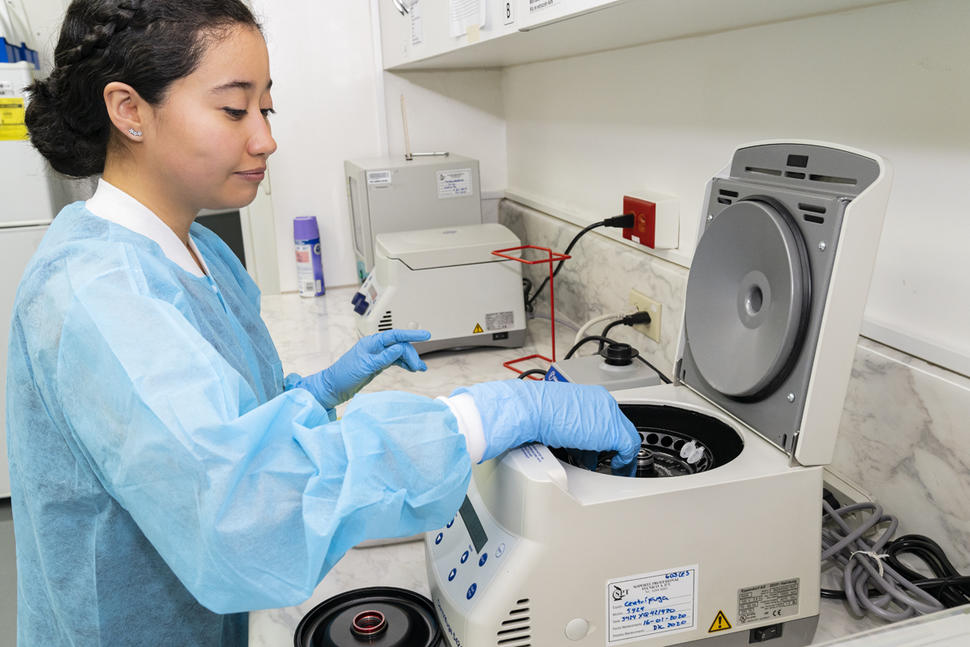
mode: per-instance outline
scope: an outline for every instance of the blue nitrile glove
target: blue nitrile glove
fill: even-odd
[[[611,464],[614,469],[626,473],[624,468],[632,464],[640,448],[641,440],[635,427],[620,410],[615,399],[601,386],[513,379],[505,381],[488,382],[458,389],[452,394],[469,393],[474,400],[482,422],[485,444],[483,460],[491,459],[506,450],[530,442],[540,442],[548,446],[603,451],[617,450]]]
[[[425,330],[407,330],[393,329],[364,337],[330,367],[316,374],[298,379],[294,386],[306,389],[328,410],[348,400],[384,369],[393,364],[411,371],[424,371],[428,368],[410,343],[430,340],[430,333]]]

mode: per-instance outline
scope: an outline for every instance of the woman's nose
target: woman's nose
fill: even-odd
[[[272,135],[270,125],[268,121],[260,115],[259,121],[252,134],[249,143],[249,153],[256,156],[268,156],[277,150],[277,144]]]

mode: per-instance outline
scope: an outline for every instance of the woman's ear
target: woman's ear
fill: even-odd
[[[143,140],[144,127],[148,105],[130,85],[120,82],[114,81],[107,84],[103,94],[106,107],[109,118],[125,140],[139,142]]]

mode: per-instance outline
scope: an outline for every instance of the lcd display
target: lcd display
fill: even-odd
[[[459,512],[470,537],[476,552],[480,553],[488,540],[481,522],[475,511],[471,502],[467,496],[466,496],[460,508]]]

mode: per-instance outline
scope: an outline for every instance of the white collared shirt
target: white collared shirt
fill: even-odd
[[[98,180],[98,185],[94,194],[86,203],[86,208],[95,215],[146,237],[158,244],[167,258],[186,271],[198,277],[208,276],[209,271],[205,261],[191,237],[189,237],[189,246],[202,265],[202,270],[192,257],[188,249],[171,228],[148,208],[131,196],[103,179]]]

